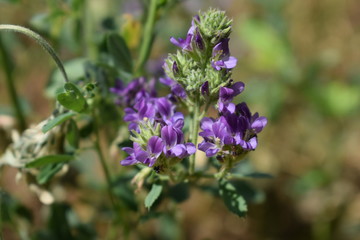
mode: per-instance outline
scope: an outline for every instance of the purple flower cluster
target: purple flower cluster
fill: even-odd
[[[122,149],[130,155],[127,158],[121,161],[121,165],[130,165],[138,163],[142,163],[149,166],[154,166],[159,158],[172,159],[170,158],[182,159],[190,155],[195,153],[196,149],[194,144],[184,142],[184,135],[182,131],[184,124],[184,117],[182,113],[175,111],[175,106],[167,97],[156,97],[156,93],[150,93],[142,88],[136,93],[134,86],[137,85],[138,79],[136,79],[126,87],[121,90],[124,92],[131,92],[135,97],[133,106],[125,108],[125,112],[124,121],[129,122],[129,131],[133,130],[142,135],[147,135],[142,130],[141,126],[145,123],[150,123],[153,128],[151,133],[155,133],[157,128],[160,128],[160,132],[159,136],[157,135],[150,136],[145,144],[142,144],[138,142],[133,142],[133,148],[127,147]]]
[[[196,26],[195,21],[199,22],[200,20],[199,16],[195,16],[193,19],[190,29],[188,31],[187,35],[185,39],[179,38],[177,39],[173,37],[170,38],[170,42],[186,51],[191,51],[193,50],[193,46],[196,46],[198,49],[203,50],[204,48],[204,44],[203,39],[200,33],[198,28]]]
[[[257,147],[257,133],[261,132],[267,123],[267,119],[264,117],[260,117],[258,113],[252,115],[248,107],[244,102],[236,105],[230,101],[244,90],[244,84],[241,82],[237,82],[230,87],[232,88],[221,87],[219,94],[218,108],[220,116],[218,119],[208,118],[206,117],[201,120],[200,126],[203,131],[198,134],[203,137],[204,141],[199,144],[199,150],[204,151],[208,157],[218,155],[222,157],[229,155],[235,156],[240,155],[248,151],[253,150]]]
[[[212,49],[212,56],[211,65],[215,70],[219,71],[222,69],[231,69],[235,67],[237,63],[237,59],[231,55],[230,57],[229,46],[228,44],[230,39],[228,38],[223,38],[218,41]],[[205,43],[203,38],[198,27],[196,26],[196,22],[199,23],[201,19],[196,15],[193,20],[190,28],[185,39],[180,38],[176,39],[173,37],[170,38],[170,42],[186,51],[193,51],[195,45],[199,50],[203,50],[205,47]],[[176,62],[173,63],[176,64]]]
[[[114,87],[110,88],[110,92],[116,94],[118,98],[116,99],[115,103],[119,105],[124,107],[133,106],[139,99],[152,97],[156,97],[155,84],[155,80],[153,79],[148,82],[146,80],[143,76],[139,78],[135,79],[132,81],[126,86],[124,86],[124,83],[120,80],[116,80],[115,85]]]

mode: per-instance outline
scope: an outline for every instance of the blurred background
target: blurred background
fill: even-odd
[[[253,111],[268,117],[268,125],[259,136],[259,147],[250,156],[250,160],[257,170],[273,175],[272,179],[250,180],[258,191],[252,193],[253,198],[247,217],[242,219],[229,212],[221,201],[195,189],[188,200],[174,207],[179,209],[176,218],[179,222],[173,225],[165,218],[160,221],[151,220],[139,225],[139,231],[150,233],[141,239],[186,239],[315,240],[360,240],[360,16],[360,2],[356,0],[212,0],[181,1],[171,7],[157,23],[157,34],[148,66],[150,75],[158,75],[161,70],[161,62],[169,52],[176,52],[176,47],[170,44],[169,37],[184,37],[190,25],[192,16],[211,7],[223,9],[233,20],[233,31],[230,43],[231,55],[238,58],[238,66],[234,71],[233,78],[246,84],[245,92],[238,97],[238,101],[246,101]],[[64,61],[80,61],[83,56],[92,59],[97,57],[94,47],[98,42],[98,32],[112,23],[124,35],[131,49],[137,49],[141,29],[142,10],[136,1],[105,0],[101,1],[0,0],[0,23],[16,24],[29,27],[40,33],[53,45]],[[34,41],[20,35],[0,34],[2,47],[8,51],[13,69],[13,78],[29,123],[36,123],[47,117],[51,113],[54,102],[51,98],[49,80],[55,65]],[[32,229],[42,229],[45,223],[36,211],[42,205],[24,184],[15,182],[16,170],[6,167],[0,172],[1,187],[34,212],[35,221]],[[5,82],[4,58],[0,67],[0,154],[9,142],[9,131],[15,124],[9,95]],[[75,205],[75,211],[85,223],[93,215],[93,209],[88,205]],[[4,228],[6,239],[19,239],[11,228]],[[90,192],[72,191],[73,197],[79,195],[92,197]],[[120,169],[116,158],[113,169]],[[79,74],[76,67],[70,74]],[[102,240],[101,226],[97,226]],[[93,176],[102,182],[102,176]]]

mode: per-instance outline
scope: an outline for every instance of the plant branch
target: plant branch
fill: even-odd
[[[148,8],[148,11],[145,25],[142,38],[142,43],[140,47],[140,51],[136,67],[136,69],[135,73],[141,75],[144,71],[144,67],[147,60],[148,59],[153,39],[154,32],[153,32],[155,21],[157,6],[157,0],[150,0],[150,4]]]
[[[200,109],[199,96],[197,96],[194,102],[193,109],[193,115],[191,131],[191,141],[195,146],[197,150],[198,128],[199,130],[199,119]],[[194,154],[190,156],[189,161],[190,159],[190,163],[189,174],[192,175],[193,175],[195,171],[195,167],[196,151]]]
[[[38,34],[35,32],[27,28],[20,26],[16,25],[4,24],[0,24],[0,30],[6,31],[17,32],[21,33],[33,39],[45,49],[51,56],[57,65],[61,72],[64,78],[65,82],[69,82],[66,72],[62,63],[60,59],[57,55],[55,51],[47,41]]]

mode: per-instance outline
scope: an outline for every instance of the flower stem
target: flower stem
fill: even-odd
[[[62,63],[60,59],[57,55],[55,51],[47,41],[38,34],[35,32],[31,30],[21,26],[16,25],[4,24],[0,24],[0,31],[7,31],[18,32],[23,34],[33,39],[43,47],[51,56],[57,65],[61,72],[64,78],[65,82],[69,82],[66,72]]]
[[[26,123],[23,111],[22,110],[19,99],[16,89],[14,85],[13,71],[10,57],[4,43],[3,42],[1,36],[0,39],[0,53],[2,57],[4,67],[7,90],[10,96],[13,107],[15,111],[15,113],[18,123],[19,128],[21,132],[25,130],[26,128]]]
[[[153,32],[155,21],[157,6],[157,0],[150,0],[150,4],[148,8],[148,11],[145,25],[142,39],[142,43],[140,47],[140,51],[137,64],[135,73],[138,75],[142,75],[144,71],[144,67],[147,60],[149,56],[150,51],[153,40],[154,33]]]
[[[193,111],[192,128],[191,129],[192,133],[190,141],[197,147],[198,131],[199,127],[199,118],[200,110],[199,95],[195,100],[194,102]],[[190,163],[189,174],[192,175],[195,173],[195,167],[196,151],[194,154],[190,156],[189,161],[190,159]]]
[[[110,172],[105,159],[100,143],[100,138],[99,125],[97,113],[93,112],[93,115],[95,127],[95,148],[98,154],[102,168],[104,173],[107,186],[108,193],[113,209],[117,214],[118,212],[118,207],[115,201],[115,197],[114,197]]]

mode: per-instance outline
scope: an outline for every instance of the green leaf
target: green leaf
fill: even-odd
[[[81,112],[86,109],[87,105],[86,101],[83,95],[80,90],[75,84],[71,83],[66,83],[64,86],[65,92],[61,93],[57,95],[57,99],[61,105],[62,105],[66,108],[72,110],[76,112]]]
[[[38,158],[35,160],[26,164],[25,167],[30,168],[38,167],[42,167],[42,166],[55,163],[59,163],[66,162],[70,161],[73,157],[72,155],[50,155],[46,156]]]
[[[69,123],[66,135],[66,139],[67,141],[70,145],[71,146],[76,149],[77,147],[78,149],[80,136],[79,130],[75,121],[71,119]]]
[[[247,211],[247,207],[246,202],[242,195],[239,194],[237,190],[231,183],[224,179],[220,179],[219,182],[219,193],[228,209],[240,217],[244,217]]]
[[[130,51],[124,39],[119,35],[115,33],[112,33],[107,36],[107,41],[106,41],[109,54],[111,55],[114,60],[116,65],[122,70],[129,73],[132,73],[133,67],[132,59],[131,56]]]
[[[42,132],[45,133],[47,132],[56,126],[59,125],[72,117],[76,115],[76,113],[72,112],[69,112],[59,115],[53,119],[47,122],[42,128]]]
[[[160,195],[162,191],[163,186],[155,183],[154,183],[150,191],[146,197],[145,200],[145,208],[146,206],[149,210],[150,208],[158,198]]]
[[[49,164],[41,168],[39,173],[36,177],[38,183],[40,184],[44,184],[50,180],[55,174],[61,170],[64,164],[65,163],[56,163],[54,164]]]

